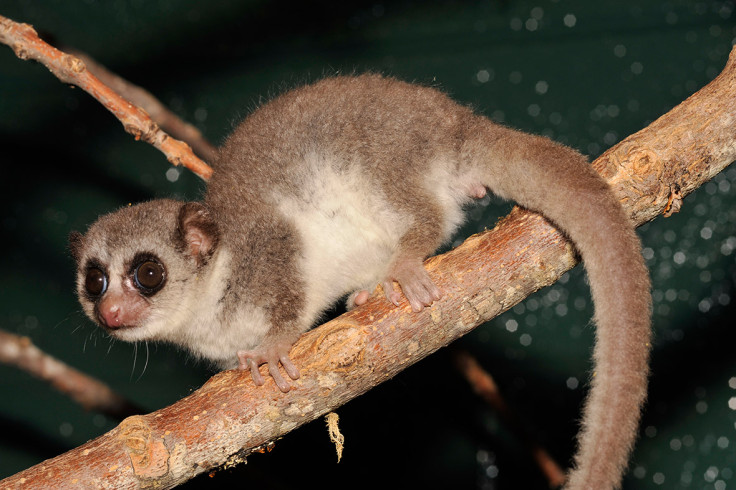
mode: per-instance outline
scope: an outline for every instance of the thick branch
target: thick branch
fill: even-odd
[[[32,59],[42,63],[58,78],[63,82],[75,85],[89,93],[120,120],[126,131],[138,139],[142,139],[155,147],[165,154],[168,161],[174,165],[184,165],[205,180],[211,175],[212,169],[195,155],[187,144],[170,137],[155,124],[145,111],[133,105],[103,83],[91,73],[80,59],[60,51],[41,40],[30,25],[17,23],[0,15],[0,42],[10,46],[20,59]]]
[[[283,395],[270,380],[262,387],[255,387],[246,372],[228,371],[215,375],[201,389],[173,405],[145,416],[130,417],[110,432],[82,446],[0,482],[1,487],[49,488],[55,486],[130,488],[142,486],[171,487],[209,469],[238,462],[253,451],[363,393],[521,301],[527,295],[555,281],[576,263],[571,245],[540,216],[517,208],[493,230],[471,237],[456,250],[427,260],[427,268],[444,293],[443,300],[420,313],[412,313],[407,305],[395,308],[376,295],[365,305],[305,334],[292,350],[292,356],[302,375],[290,392]],[[736,127],[733,120],[736,113],[736,55],[734,51],[723,73],[706,87],[642,131],[629,137],[593,163],[610,182],[635,222],[640,224],[663,212],[673,196],[685,196],[736,159]]]
[[[109,387],[97,380],[71,367],[37,348],[28,337],[22,337],[0,330],[0,362],[17,367],[47,382],[61,392],[68,396],[88,410],[97,411],[118,419],[135,414],[144,413],[142,409],[131,403],[113,391]]]

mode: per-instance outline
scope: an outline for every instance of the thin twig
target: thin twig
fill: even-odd
[[[148,91],[112,72],[87,54],[77,50],[67,48],[66,51],[83,61],[89,71],[101,81],[127,100],[145,110],[148,114],[158,125],[172,136],[189,144],[195,153],[207,161],[213,161],[216,156],[217,150],[202,134],[196,127],[182,119],[169,109]]]
[[[45,65],[62,82],[78,86],[90,94],[119,119],[128,133],[151,144],[164,153],[168,161],[174,165],[183,165],[207,181],[213,170],[195,155],[187,144],[171,137],[161,130],[145,111],[133,105],[103,83],[88,70],[83,62],[78,58],[60,51],[41,40],[32,26],[15,22],[0,15],[0,42],[10,46],[18,57],[23,60],[32,59]]]

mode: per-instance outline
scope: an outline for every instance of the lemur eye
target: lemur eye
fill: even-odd
[[[103,271],[97,268],[89,268],[86,274],[85,281],[85,291],[92,296],[100,296],[107,290],[107,277]]]
[[[162,265],[156,262],[149,260],[143,262],[135,268],[134,279],[137,287],[143,292],[149,294],[157,291],[163,285],[165,278],[165,271]]]

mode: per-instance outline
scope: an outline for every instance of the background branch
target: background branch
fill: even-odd
[[[465,350],[458,349],[453,353],[456,366],[458,370],[466,379],[476,394],[482,398],[491,408],[495,410],[515,435],[525,446],[547,480],[550,488],[558,488],[565,482],[566,478],[565,472],[557,463],[540,443],[533,438],[520,418],[516,416],[516,412],[507,403],[503,397],[498,386],[492,376],[480,366],[475,357]]]
[[[190,145],[194,152],[207,161],[214,161],[217,151],[215,147],[211,145],[196,127],[180,118],[163,104],[150,92],[112,72],[88,55],[74,49],[66,49],[67,52],[81,60],[89,71],[98,79],[128,101],[146,111],[153,121],[172,136]]]
[[[41,40],[31,25],[17,23],[0,15],[0,41],[12,48],[18,58],[25,60],[32,59],[43,64],[58,78],[65,83],[76,85],[91,95],[118,118],[124,126],[125,131],[131,134],[137,139],[142,139],[163,152],[169,162],[176,166],[183,165],[205,180],[211,175],[212,169],[195,155],[187,144],[172,138],[159,128],[145,111],[133,105],[95,77],[79,58],[62,52]]]
[[[0,362],[17,367],[47,382],[61,392],[68,396],[88,410],[96,411],[118,419],[137,414],[146,412],[116,393],[103,383],[77,370],[57,359],[43,352],[34,345],[28,337],[23,337],[4,331],[0,329]]]
[[[144,416],[132,416],[106,434],[75,449],[8,478],[0,483],[11,486],[23,481],[26,487],[46,488],[73,482],[78,486],[129,488],[150,485],[169,488],[209,469],[243,460],[248,454],[368,390],[522,300],[527,295],[555,281],[576,263],[572,246],[539,215],[516,208],[492,230],[469,238],[459,248],[426,261],[428,270],[445,294],[443,301],[415,315],[406,305],[394,309],[376,295],[365,305],[305,334],[291,352],[303,375],[290,392],[282,395],[271,381],[259,388],[254,386],[246,372],[228,371],[215,375],[202,388],[173,405]],[[725,70],[706,87],[643,130],[622,141],[593,163],[610,182],[635,222],[639,224],[657,215],[731,163],[736,156],[734,116],[736,112],[736,55],[733,51]]]

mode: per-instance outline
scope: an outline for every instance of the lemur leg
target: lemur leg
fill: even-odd
[[[395,305],[399,305],[403,292],[413,311],[417,312],[441,298],[442,293],[432,280],[423,265],[424,259],[435,251],[442,242],[442,218],[444,214],[437,203],[433,202],[433,198],[427,197],[423,202],[420,212],[414,211],[413,222],[401,239],[388,267],[386,275],[381,282],[386,298]],[[393,282],[399,283],[401,292],[394,288]],[[355,298],[362,299],[360,291]]]
[[[398,306],[402,295],[408,299],[413,311],[419,311],[424,307],[441,298],[442,293],[429,276],[423,264],[424,259],[435,251],[442,243],[442,217],[444,213],[438,204],[429,196],[418,196],[423,202],[422,212],[414,214],[414,222],[401,239],[392,259],[386,276],[380,283],[388,301]],[[368,286],[355,291],[347,297],[346,307],[350,309],[365,304],[373,292]],[[480,199],[486,196],[487,190],[485,186],[477,181],[466,185],[465,193],[469,199]],[[394,288],[393,281],[400,285],[401,293]]]

